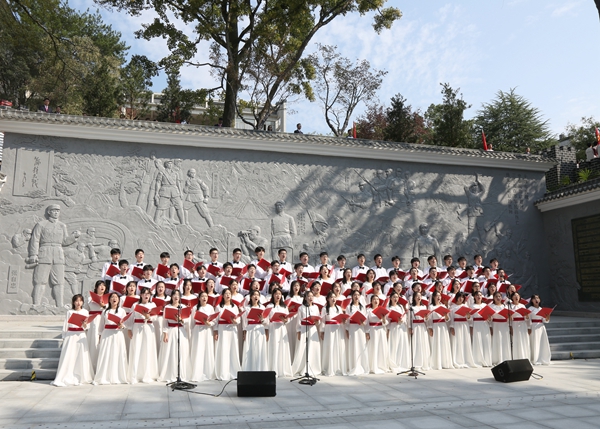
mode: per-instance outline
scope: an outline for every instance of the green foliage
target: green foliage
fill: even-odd
[[[131,119],[142,118],[148,114],[147,107],[152,95],[150,88],[152,85],[152,78],[158,75],[158,68],[156,64],[144,56],[134,55],[126,66],[122,68],[120,78],[120,84],[121,96],[127,108],[126,114],[126,118]]]
[[[430,137],[426,143],[443,146],[462,147],[473,147],[473,143],[471,135],[471,129],[472,121],[464,120],[464,112],[472,106],[467,104],[459,93],[459,87],[455,90],[447,83],[442,83],[443,102],[440,104],[434,104],[430,105],[425,114],[426,125],[430,131]]]
[[[541,112],[523,97],[515,93],[514,87],[508,92],[498,91],[496,98],[489,103],[484,103],[475,118],[476,142],[480,141],[481,130],[484,130],[488,144],[493,144],[494,150],[513,152],[524,152],[529,146],[533,154],[557,143],[550,131],[547,120],[543,120]]]
[[[582,117],[579,125],[572,124],[567,124],[565,131],[569,137],[571,144],[577,149],[577,159],[586,159],[585,151],[587,147],[588,143],[594,143],[596,140],[595,131],[596,127],[600,129],[600,121],[595,120],[592,116],[588,117]]]
[[[564,186],[570,185],[571,184],[571,180],[569,176],[562,176],[560,180],[560,184]]]
[[[428,138],[428,132],[425,127],[424,119],[419,110],[413,111],[412,106],[406,103],[407,101],[401,94],[397,94],[391,98],[391,106],[386,111],[387,126],[384,130],[384,139],[389,141],[415,143],[424,143]]]
[[[580,182],[584,182],[590,180],[592,177],[593,179],[593,173],[591,169],[581,169],[577,171],[578,177],[578,178]]]
[[[191,118],[193,106],[204,102],[206,98],[206,90],[183,90],[180,83],[180,76],[178,71],[169,71],[167,79],[167,86],[162,93],[161,103],[158,109],[158,120],[164,122],[171,122],[180,123],[184,121],[189,122]]]

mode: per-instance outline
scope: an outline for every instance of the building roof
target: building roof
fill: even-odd
[[[552,192],[547,193],[540,199],[535,201],[534,204],[542,211],[546,211],[554,209],[596,200],[600,198],[600,178],[590,180],[566,186]]]

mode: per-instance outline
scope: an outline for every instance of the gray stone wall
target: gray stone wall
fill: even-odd
[[[172,262],[182,263],[184,249],[192,249],[200,260],[207,258],[209,247],[220,248],[220,261],[229,260],[233,248],[241,246],[249,262],[254,245],[264,245],[271,256],[281,245],[290,247],[290,260],[296,261],[301,250],[309,251],[312,263],[317,263],[319,251],[327,250],[332,260],[342,252],[353,267],[357,253],[366,253],[370,263],[375,253],[383,253],[387,267],[392,255],[400,255],[404,269],[413,255],[424,257],[433,250],[441,263],[442,255],[466,256],[471,264],[474,253],[483,253],[486,264],[491,257],[498,257],[514,283],[523,284],[524,296],[535,292],[549,294],[545,245],[541,215],[532,203],[543,196],[545,185],[543,172],[480,167],[476,155],[457,165],[378,160],[319,155],[318,145],[313,155],[276,153],[263,150],[203,149],[194,147],[37,136],[6,132],[2,170],[8,178],[0,192],[0,314],[45,314],[62,312],[72,293],[86,293],[96,280],[113,244],[117,244],[131,263],[135,248],[144,248],[147,263],[157,264],[161,251],[170,251]],[[33,228],[45,224],[46,208],[54,203],[60,206],[59,222],[66,224],[66,233],[57,235],[53,265],[58,273],[54,288],[47,287],[39,305],[32,302],[32,280],[36,265],[30,254]],[[65,298],[62,306],[57,306],[57,292],[62,283]],[[428,237],[420,236],[419,225],[429,225]],[[276,201],[284,201],[283,213],[276,213]]]

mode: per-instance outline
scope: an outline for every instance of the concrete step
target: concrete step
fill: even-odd
[[[549,344],[552,352],[568,351],[595,350],[600,351],[600,342],[570,342],[569,343],[565,343]]]
[[[55,348],[0,348],[0,359],[10,359],[33,358],[60,358],[61,347],[57,347]]]
[[[592,319],[576,321],[555,321],[551,320],[546,326],[547,330],[554,329],[585,328],[596,327],[600,327],[600,319]]]
[[[0,381],[30,381],[32,374],[32,370],[0,370]],[[54,380],[56,374],[56,370],[35,370],[37,380]]]
[[[21,339],[27,338],[38,339],[58,339],[62,338],[60,330],[2,330],[0,333],[0,339],[20,338]]]
[[[0,349],[5,348],[36,348],[34,349],[43,348],[55,348],[60,347],[63,339],[46,339],[24,338],[7,338],[3,339],[0,339]]]
[[[591,359],[600,358],[600,349],[595,349],[593,350],[573,350],[572,352],[566,351],[552,351],[552,361],[557,360],[580,359]]]
[[[59,358],[19,358],[21,359],[13,358],[6,358],[4,359],[0,359],[0,370],[55,370],[58,366]]]
[[[569,335],[549,335],[549,340],[550,344],[566,343],[587,342],[593,343],[594,342],[600,342],[600,332],[584,334],[578,331]]]
[[[578,328],[553,328],[551,329],[547,327],[546,328],[549,337],[558,336],[569,336],[590,334],[594,334],[600,332],[600,327]]]

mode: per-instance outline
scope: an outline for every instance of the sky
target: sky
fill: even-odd
[[[563,133],[568,123],[578,124],[584,115],[600,119],[600,20],[593,0],[466,0],[450,2],[434,0],[420,1],[388,0],[387,5],[399,8],[404,16],[390,28],[378,34],[372,28],[372,15],[362,16],[354,14],[338,18],[317,33],[307,51],[307,55],[315,51],[317,43],[337,46],[342,55],[352,60],[367,59],[374,68],[388,71],[378,95],[378,103],[387,105],[394,94],[402,94],[413,107],[425,111],[430,104],[442,102],[440,83],[447,82],[454,88],[459,88],[464,98],[472,107],[466,111],[466,119],[475,116],[482,104],[491,102],[499,90],[508,91],[512,88],[538,108],[556,135]],[[104,20],[122,33],[122,37],[131,48],[128,54],[143,54],[156,62],[169,53],[164,39],[140,40],[135,38],[134,32],[154,17],[150,11],[136,18],[110,9],[99,9]],[[321,106],[316,102],[301,101],[288,107],[295,112],[287,115],[287,131],[292,132],[297,122],[302,123],[303,131],[324,134],[330,133]],[[210,88],[217,86],[208,69],[189,68],[182,70],[182,86],[189,88]],[[91,0],[69,0],[73,8],[95,10],[98,6]],[[165,75],[155,78],[153,90],[159,93],[166,85]],[[208,44],[200,46],[198,61],[206,60]],[[364,110],[366,105],[360,103],[353,116],[355,120]]]

